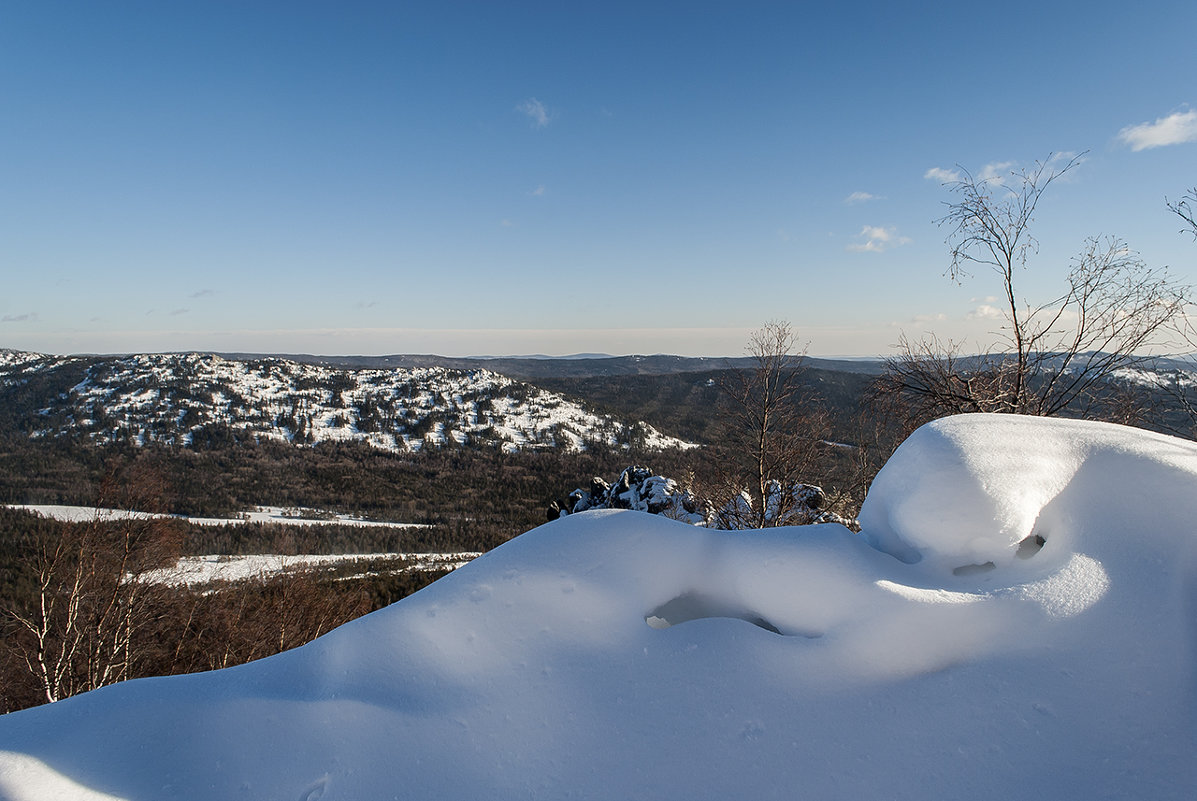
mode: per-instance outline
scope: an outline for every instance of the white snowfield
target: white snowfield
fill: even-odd
[[[481,554],[477,552],[440,553],[304,554],[209,555],[180,557],[174,567],[151,571],[143,576],[143,580],[179,586],[198,586],[221,582],[233,582],[267,578],[289,571],[326,568],[355,562],[394,561],[403,570],[427,571],[458,568]],[[138,511],[69,505],[6,504],[8,508],[21,509],[48,518],[67,522],[112,521],[131,519],[174,518],[196,525],[215,526],[252,524],[285,524],[299,526],[343,525],[357,527],[407,528],[429,528],[430,524],[408,523],[367,520],[354,516],[303,507],[258,506],[236,518],[212,518],[157,514]]]
[[[427,553],[392,553],[380,552],[369,554],[300,554],[294,555],[262,554],[229,556],[221,555],[188,556],[179,558],[173,567],[151,571],[142,575],[142,581],[177,586],[200,586],[223,582],[238,582],[256,579],[266,579],[291,571],[327,568],[359,563],[374,563],[385,572],[428,571],[458,568],[481,555],[477,552]]]
[[[701,529],[638,512],[601,511],[569,516],[517,538],[405,600],[277,657],[214,673],[134,681],[0,719],[0,797],[8,799],[563,799],[971,799],[1193,799],[1197,785],[1197,444],[1104,423],[964,415],[916,431],[877,478],[862,513],[863,537],[834,524],[748,533]]]
[[[103,522],[108,522],[129,519],[149,519],[157,517],[172,517],[194,525],[218,527],[227,525],[262,524],[283,524],[297,526],[343,525],[357,527],[404,528],[428,528],[431,524],[409,523],[369,520],[354,516],[301,507],[288,507],[259,506],[243,513],[239,517],[227,518],[196,517],[184,515],[165,515],[138,511],[69,505],[7,504],[7,508],[22,509],[44,517],[67,522],[86,522],[97,519]]]

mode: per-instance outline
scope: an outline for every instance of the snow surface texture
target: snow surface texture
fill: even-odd
[[[193,353],[187,354],[146,354],[98,360],[88,366],[84,379],[40,410],[43,437],[81,433],[95,441],[192,445],[230,429],[243,437],[311,444],[327,441],[359,441],[389,451],[413,451],[450,443],[494,446],[509,452],[539,448],[584,449],[589,441],[620,447],[639,440],[651,448],[695,447],[641,423],[630,425],[592,412],[563,397],[485,370],[460,371],[435,367],[408,369],[342,369],[272,358],[243,361]],[[32,372],[53,370],[80,361],[74,357],[44,357],[15,352],[0,352],[0,387],[26,380]]]
[[[633,511],[599,511],[569,516],[508,542],[413,596],[296,649],[256,663],[211,673],[130,682],[0,719],[0,798],[155,799],[796,799],[1191,799],[1197,795],[1197,536],[1197,444],[1107,424],[967,415],[937,422],[915,432],[878,476],[863,512],[864,536],[832,524],[745,534],[704,529]],[[1037,550],[1018,545],[1035,532],[1045,540]]]

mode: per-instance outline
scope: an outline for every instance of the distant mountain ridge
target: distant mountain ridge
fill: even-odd
[[[483,369],[455,369],[439,366],[346,367],[271,357],[240,360],[209,354],[146,354],[117,357],[59,357],[0,349],[0,399],[24,389],[23,404],[37,404],[28,426],[33,437],[81,436],[92,441],[199,446],[243,438],[277,440],[303,445],[329,441],[360,441],[381,449],[403,452],[454,444],[515,450],[555,448],[578,451],[593,443],[618,448],[635,443],[653,447],[684,447],[688,445],[643,423],[631,423],[596,413],[564,397]],[[40,396],[32,382],[52,389]]]
[[[533,356],[505,357],[448,357],[429,354],[401,354],[378,356],[319,356],[304,354],[286,354],[275,357],[302,363],[326,365],[347,368],[439,367],[463,370],[486,369],[514,378],[528,380],[539,378],[581,378],[607,376],[658,375],[750,367],[755,363],[749,357],[689,357],[664,354],[611,356],[599,354],[580,354],[563,357]],[[883,359],[831,359],[806,357],[803,362],[810,367],[847,372],[873,374],[880,373],[885,365]],[[259,354],[239,353],[221,353],[225,358],[241,360],[267,358]]]
[[[750,357],[693,357],[664,354],[615,356],[596,353],[582,353],[559,357],[543,355],[450,357],[433,354],[349,355],[332,356],[295,353],[268,354],[247,352],[220,352],[212,354],[231,361],[254,361],[278,359],[297,363],[351,369],[381,369],[438,367],[457,370],[486,370],[517,379],[617,376],[632,375],[662,375],[750,367],[754,362]],[[808,367],[854,373],[879,374],[884,368],[884,358],[839,358],[803,357],[803,363]],[[52,359],[69,358],[0,348],[0,368],[13,359]],[[83,355],[76,358],[115,358],[137,354]]]

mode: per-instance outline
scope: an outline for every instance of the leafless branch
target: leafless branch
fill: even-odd
[[[1182,233],[1189,233],[1197,240],[1197,217],[1195,217],[1194,207],[1197,203],[1197,187],[1193,187],[1186,192],[1178,202],[1165,201],[1168,209],[1181,219],[1184,225],[1180,231]]]

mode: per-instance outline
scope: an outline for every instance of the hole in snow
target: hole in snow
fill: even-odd
[[[645,619],[649,626],[656,629],[661,629],[698,619],[713,618],[729,618],[743,620],[775,634],[783,633],[765,618],[753,612],[705,595],[689,592],[672,599],[651,612]]]
[[[957,576],[966,576],[979,574],[988,572],[996,568],[995,563],[990,561],[980,564],[973,564],[960,566],[953,569],[953,574]]]
[[[1017,558],[1028,559],[1032,557],[1040,551],[1044,545],[1046,541],[1044,537],[1038,534],[1031,534],[1019,543],[1016,553]]]

